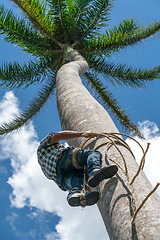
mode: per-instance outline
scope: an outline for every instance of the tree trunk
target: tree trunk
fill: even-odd
[[[99,188],[100,192],[100,199],[98,203],[98,207],[100,211],[110,238],[116,240],[127,240],[135,239],[139,240],[144,239],[151,240],[155,239],[156,240],[160,239],[160,197],[155,193],[148,199],[137,215],[134,223],[132,225],[131,221],[133,214],[133,205],[132,190],[129,184],[126,176],[120,168],[119,168],[117,176],[113,178],[109,181],[105,180],[101,183]],[[61,125],[63,130],[67,129],[81,131],[91,131],[99,133],[101,132],[118,133],[117,129],[110,117],[103,107],[94,99],[82,84],[79,75],[87,71],[88,66],[86,61],[75,52],[70,52],[71,63],[63,65],[57,74],[57,102]],[[153,188],[143,172],[142,170],[134,182],[134,192],[137,208],[148,194]],[[130,179],[132,179],[137,172],[138,166],[135,160],[129,150],[122,146],[118,146],[125,157]],[[123,159],[117,151],[115,147],[109,147],[109,155],[117,161],[120,165],[124,167]],[[88,149],[92,149],[102,143],[107,142],[106,138],[102,137],[91,141],[87,146]],[[85,139],[81,138],[70,140],[69,144],[77,147],[81,146]],[[105,146],[98,149],[103,154],[103,158],[102,165],[113,164],[113,162],[108,160],[105,156]]]

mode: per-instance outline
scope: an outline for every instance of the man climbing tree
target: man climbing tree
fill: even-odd
[[[63,140],[67,140],[80,137],[93,138],[98,135],[94,133],[87,133],[72,131],[60,131],[62,132],[52,133],[42,140],[39,147],[37,152],[38,156],[38,161],[41,166],[42,170],[46,177],[50,179],[55,181],[60,188],[65,191],[69,190],[69,193],[67,199],[70,206],[81,206],[83,207],[93,205],[99,200],[99,195],[98,191],[91,191],[87,185],[84,185],[84,191],[82,191],[83,185],[84,166],[86,166],[89,174],[88,185],[91,187],[96,187],[102,180],[110,178],[116,174],[118,169],[116,165],[106,166],[101,169],[101,162],[102,154],[98,151],[79,149],[72,147],[65,147],[58,141]]]
[[[0,135],[6,134],[20,128],[37,114],[44,105],[49,97],[53,94],[56,87],[57,101],[57,105],[62,128],[64,130],[75,130],[79,132],[91,131],[95,132],[118,133],[117,129],[106,111],[90,94],[81,82],[80,76],[89,89],[94,91],[100,102],[105,108],[109,108],[125,128],[131,131],[138,136],[142,137],[141,132],[129,118],[128,114],[120,107],[118,101],[108,89],[108,81],[116,85],[116,83],[130,87],[139,88],[143,87],[147,81],[151,81],[156,78],[160,79],[160,65],[150,69],[134,69],[129,65],[111,62],[110,58],[114,53],[143,41],[159,33],[160,29],[160,20],[147,26],[140,24],[136,21],[124,19],[116,26],[110,29],[108,27],[109,14],[113,1],[111,0],[99,0],[87,1],[79,0],[73,1],[59,0],[12,0],[22,11],[25,16],[21,17],[14,16],[14,13],[0,6],[0,33],[5,35],[4,39],[12,43],[33,56],[35,59],[26,64],[20,64],[16,62],[8,64],[4,62],[0,67],[0,76],[1,80],[0,85],[10,89],[30,86],[30,85],[46,81],[38,95],[29,105],[26,109],[11,122],[2,124],[0,128]],[[132,221],[135,211],[139,206],[147,194],[152,191],[152,187],[142,171],[138,176],[138,180],[134,181],[134,185],[128,180],[133,179],[138,169],[138,165],[129,150],[120,145],[121,158],[117,152],[117,144],[114,148],[109,145],[110,155],[110,159],[115,160],[122,168],[118,170],[117,178],[113,179],[109,183],[104,180],[100,185],[101,198],[98,202],[98,206],[111,239],[121,240],[128,239],[160,239],[160,212],[159,207],[160,203],[160,199],[156,194],[152,195],[138,214],[134,222]],[[70,145],[76,147],[81,146],[81,138],[80,136],[74,140],[70,139]],[[52,139],[51,135],[49,143],[54,149],[60,139],[54,141],[54,134]],[[102,166],[106,166],[105,149],[100,148],[103,156],[102,162]],[[99,145],[106,144],[106,139],[100,139],[93,145]],[[89,144],[87,149],[93,149]],[[78,203],[81,197],[75,199]],[[88,158],[86,161],[88,166]]]

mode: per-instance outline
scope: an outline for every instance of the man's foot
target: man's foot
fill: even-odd
[[[90,174],[89,173],[88,185],[91,187],[95,187],[99,185],[99,184],[102,180],[110,178],[116,174],[118,170],[118,167],[115,165],[109,165],[111,166],[106,166],[100,169],[96,169],[92,170]]]
[[[93,205],[97,203],[99,199],[99,192],[95,191],[94,192],[84,193],[86,194],[82,193],[75,193],[69,196],[68,198],[68,202],[70,206],[75,207],[81,206],[82,207],[89,206]]]

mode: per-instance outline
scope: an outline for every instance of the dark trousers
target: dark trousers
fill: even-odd
[[[60,185],[61,185],[63,190],[68,190],[70,191],[69,195],[73,193],[78,192],[82,189],[84,172],[83,168],[81,169],[77,169],[74,165],[72,159],[72,153],[73,149],[69,149],[63,153],[61,158],[59,160],[57,166],[57,171],[58,181]],[[99,151],[89,150],[80,149],[78,151],[76,160],[81,167],[87,166],[87,168],[88,172],[89,172],[96,168],[100,168],[101,166],[101,161],[102,155]]]

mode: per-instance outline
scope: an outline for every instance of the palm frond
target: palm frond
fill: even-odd
[[[41,58],[36,61],[30,61],[29,63],[25,64],[22,65],[16,62],[12,63],[4,63],[0,68],[0,86],[6,87],[10,89],[10,90],[14,88],[18,88],[22,86],[26,88],[32,84],[40,83],[41,82],[50,74],[54,72],[57,67],[56,64],[58,65],[58,61],[60,61],[60,57],[58,56],[54,55],[51,57],[47,56],[49,57]]]
[[[31,22],[36,29],[40,31],[43,35],[48,37],[50,39],[56,44],[60,46],[62,46],[62,45],[54,36],[54,24],[50,15],[48,14],[47,9],[47,5],[45,1],[39,0],[10,0],[12,1],[21,9]]]
[[[138,136],[142,138],[144,137],[142,135],[136,126],[129,118],[129,114],[128,116],[123,109],[120,107],[117,101],[114,97],[113,94],[106,89],[98,78],[93,74],[89,72],[88,72],[86,73],[85,74],[86,80],[93,90],[97,93],[97,97],[105,108],[109,108],[119,121],[122,125],[124,127],[128,130],[131,131]]]
[[[69,11],[67,4],[68,3],[64,0],[48,0],[49,6],[49,15],[52,16],[55,27],[55,35],[60,36],[61,36],[61,42],[63,42],[67,41],[66,34],[66,27],[65,23],[66,11]]]
[[[120,23],[118,27],[116,26],[111,29],[107,29],[106,33],[99,34],[99,35],[96,39],[95,37],[89,40],[87,45],[85,46],[84,47],[93,51],[100,51],[104,53],[110,53],[116,51],[125,47],[133,45],[142,41],[142,40],[146,40],[150,37],[156,35],[160,30],[160,21],[154,23],[150,23],[146,28],[144,24],[138,24],[138,21],[134,22],[132,17],[130,21],[125,19]]]
[[[132,87],[141,87],[145,85],[146,81],[150,81],[156,78],[160,78],[160,66],[150,69],[133,69],[132,67],[122,64],[118,64],[112,63],[106,60],[112,53],[128,46],[141,42],[141,41],[157,34],[160,30],[160,22],[152,23],[147,26],[140,24],[136,21],[124,19],[119,25],[105,31],[105,33],[100,33],[100,29],[104,31],[103,27],[107,27],[107,22],[109,19],[110,10],[112,6],[113,0],[20,0],[11,0],[21,9],[25,17],[21,18],[16,17],[12,12],[4,9],[4,7],[0,6],[0,34],[5,34],[5,40],[15,44],[23,50],[39,58],[36,62],[31,61],[27,64],[20,64],[15,62],[11,64],[4,63],[0,68],[0,86],[12,88],[27,87],[32,84],[41,82],[46,79],[48,79],[47,85],[39,92],[37,97],[30,104],[28,108],[10,123],[4,123],[0,129],[0,134],[4,134],[19,128],[35,115],[41,108],[53,92],[55,87],[55,79],[56,72],[61,65],[68,61],[65,50],[69,46],[79,51],[86,58],[92,70],[84,75],[85,80],[89,83],[96,93],[98,98],[106,108],[110,108],[121,124],[139,136],[143,137],[136,126],[132,123],[127,114],[123,111],[118,102],[113,95],[102,83],[97,76],[102,76],[115,85],[115,83]]]
[[[144,87],[147,81],[151,81],[155,79],[159,79],[160,77],[160,66],[157,66],[152,69],[135,69],[130,66],[128,66],[125,64],[116,64],[105,60],[107,59],[102,56],[98,56],[88,54],[86,57],[90,66],[93,70],[96,73],[102,75],[106,80],[111,82],[114,86],[115,82],[116,82],[121,85],[125,85],[129,87],[137,88],[141,88]]]
[[[11,122],[7,123],[3,123],[0,127],[0,135],[4,135],[11,132],[15,130],[17,130],[25,124],[35,116],[40,110],[44,105],[49,97],[53,94],[55,86],[56,72],[54,73],[48,77],[47,82],[47,83],[39,92],[37,97],[33,99],[29,105],[29,107],[21,113],[14,119]]]
[[[76,18],[74,20],[74,26],[76,26],[78,22],[81,15],[83,15],[83,12],[87,5],[88,5],[93,1],[91,0],[77,0],[76,3],[77,7],[77,11]]]
[[[74,1],[70,0],[48,0],[50,9],[49,10],[49,14],[52,15],[54,23],[56,27],[55,29],[56,35],[60,36],[64,36],[61,39],[62,42],[70,42],[71,45],[77,38],[77,34],[79,34],[79,29],[78,30],[77,27],[79,28],[79,25],[77,26],[76,24],[77,20],[79,17],[82,7],[86,6],[92,0],[88,0],[86,1],[82,0],[78,1],[79,0]]]
[[[88,36],[88,38],[92,37],[96,34],[97,34],[99,29],[104,26],[104,25],[109,19],[109,13],[112,5],[112,1],[110,0],[97,0],[90,2],[88,5],[81,10],[81,14],[80,14],[78,19],[76,22],[76,26],[78,29],[80,34],[79,37],[78,41]]]
[[[44,37],[39,34],[39,32],[35,31],[28,22],[23,19],[19,19],[18,17],[14,16],[13,12],[4,8],[3,6],[0,6],[0,34],[4,34],[7,35],[3,38],[8,42],[10,42],[17,45],[19,47],[24,51],[30,53],[34,55],[39,55],[44,53],[47,51],[56,49],[55,46],[52,41],[51,41]]]

